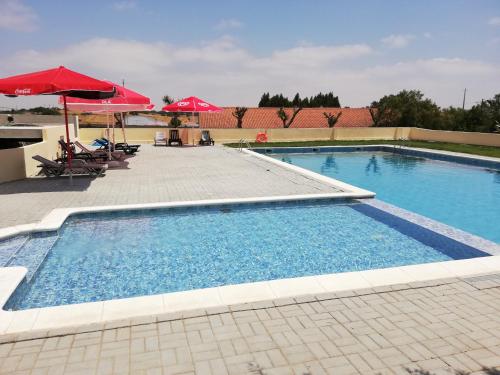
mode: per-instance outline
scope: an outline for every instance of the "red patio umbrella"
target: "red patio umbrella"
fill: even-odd
[[[98,113],[100,112],[111,113],[119,113],[135,111],[149,111],[153,109],[154,105],[149,98],[134,91],[109,81],[104,81],[116,87],[116,96],[106,99],[93,99],[71,98],[67,98],[67,106],[69,110]],[[124,120],[122,114],[122,130],[125,142]],[[59,102],[63,105],[64,98],[60,96]],[[113,131],[113,144],[114,142],[114,129]],[[108,133],[109,131],[109,121],[108,123]]]
[[[59,95],[63,96],[67,143],[70,151],[69,129],[66,102],[66,97],[74,97],[90,99],[101,99],[113,97],[115,94],[115,89],[114,85],[76,72],[61,66],[57,68],[9,77],[0,79],[0,93],[13,97],[19,96],[38,95]],[[68,154],[68,163],[71,168],[71,151]]]
[[[192,97],[185,98],[177,102],[167,105],[162,108],[163,111],[170,112],[219,112],[223,110],[216,106],[206,102],[194,96],[190,96]]]
[[[194,96],[190,96],[174,103],[167,105],[162,108],[162,111],[175,113],[184,112],[198,113],[201,112],[221,112],[222,109],[212,104],[206,102]],[[199,124],[199,118],[198,121]]]
[[[150,110],[154,108],[154,105],[149,98],[134,91],[109,81],[105,81],[116,88],[116,96],[106,99],[86,99],[74,97],[67,99],[67,103],[68,109],[77,111],[88,112],[112,112],[116,113],[120,112],[141,111]],[[63,98],[61,97],[59,101],[63,105]]]

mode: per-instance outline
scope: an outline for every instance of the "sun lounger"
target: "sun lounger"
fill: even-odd
[[[106,156],[100,156],[92,155],[91,153],[87,152],[76,152],[73,144],[70,144],[71,149],[72,159],[80,159],[96,163],[100,161],[104,161],[108,157]],[[69,150],[69,148],[67,144],[64,140],[60,139],[58,142],[60,145],[63,152],[61,160],[63,161],[67,161],[67,157]]]
[[[102,139],[95,139],[94,142],[99,146],[98,150],[105,151],[107,151],[109,149],[110,145],[110,143]],[[136,149],[128,148],[122,148],[118,149],[114,148],[116,152],[117,151],[122,151],[127,155],[134,155],[137,150]]]
[[[181,138],[180,140],[179,131],[176,129],[171,129],[169,133],[168,146],[172,146],[174,143],[179,146],[182,146],[183,144]]]
[[[207,130],[203,130],[201,133],[201,137],[199,141],[199,145],[214,145],[214,141],[213,138],[210,137],[210,132]]]
[[[164,132],[156,132],[155,135],[154,140],[154,144],[155,146],[160,145],[167,145],[167,140],[166,136]]]
[[[108,152],[105,150],[100,149],[94,150],[89,149],[78,141],[75,141],[74,144],[84,152],[88,153],[94,156],[99,158],[102,157],[108,158]],[[114,160],[120,161],[124,159],[126,154],[122,151],[116,150],[118,151],[115,151],[111,152],[111,158]]]
[[[39,166],[41,169],[39,174],[43,174],[48,177],[60,176],[71,173],[71,174],[78,175],[84,174],[94,176],[102,176],[107,168],[107,164],[102,164],[87,162],[81,159],[76,159],[72,160],[72,165],[69,169],[69,164],[65,162],[58,162],[52,161],[43,157],[39,155],[34,155],[33,159],[41,163]]]
[[[101,148],[107,149],[111,146],[112,151],[119,150],[124,151],[126,154],[131,155],[135,154],[138,150],[140,146],[141,145],[130,145],[127,143],[118,143],[114,144],[107,139],[103,137],[104,138],[97,139],[94,141],[101,145]]]

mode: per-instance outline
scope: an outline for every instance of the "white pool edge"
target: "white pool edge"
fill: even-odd
[[[40,222],[36,223],[19,225],[0,229],[0,240],[6,239],[17,235],[35,232],[52,231],[56,231],[62,226],[66,219],[72,215],[87,213],[142,210],[149,209],[175,208],[205,206],[262,203],[281,202],[326,199],[353,199],[373,197],[376,194],[363,191],[361,192],[355,191],[315,194],[308,194],[243,198],[214,199],[206,200],[181,201],[134,204],[99,206],[76,207],[70,208],[57,208],[50,211]]]
[[[32,332],[48,332],[75,326],[104,325],[118,321],[129,320],[149,316],[220,307],[308,295],[317,295],[327,293],[336,293],[350,290],[379,287],[452,278],[469,277],[500,272],[500,255],[487,257],[395,267],[382,269],[272,280],[169,293],[95,302],[13,311],[0,310],[0,336],[28,335]],[[24,277],[26,270],[20,266],[9,272],[19,283]],[[11,279],[11,291],[13,283]]]
[[[361,199],[364,198],[372,198],[377,194],[375,193],[335,179],[331,178],[304,168],[281,161],[248,149],[242,149],[242,152],[265,161],[293,171],[313,179],[342,190],[346,193],[351,193],[353,198]]]

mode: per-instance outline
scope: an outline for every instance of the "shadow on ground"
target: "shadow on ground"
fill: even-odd
[[[0,184],[0,195],[12,194],[29,193],[52,192],[73,192],[84,191],[88,189],[95,177],[85,176],[73,176],[71,185],[69,177],[55,177],[54,178],[38,177],[29,178],[22,180],[7,182]],[[105,177],[97,177],[99,178],[106,178]]]
[[[257,375],[265,375],[268,373],[260,365],[254,362],[248,363],[248,368],[251,373]],[[437,375],[431,371],[415,369],[404,368],[408,374],[413,375]],[[493,368],[483,367],[480,373],[484,375],[500,375],[500,370]],[[459,370],[454,370],[449,368],[445,370],[451,375],[469,375],[473,373],[465,371]],[[308,371],[301,374],[303,375],[314,375],[314,373]],[[479,374],[479,372],[474,372],[475,374]]]
[[[422,370],[418,370],[410,369],[406,368],[406,370],[409,374],[414,375],[434,375],[434,373],[430,371]],[[480,371],[485,375],[500,375],[500,371],[499,369],[483,367]],[[470,372],[459,370],[454,370],[450,369],[450,374],[455,375],[467,375],[471,374]]]

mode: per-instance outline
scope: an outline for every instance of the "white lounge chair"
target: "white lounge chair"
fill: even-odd
[[[154,144],[155,146],[160,145],[167,145],[167,141],[166,134],[163,132],[156,132],[155,135],[154,140]]]

